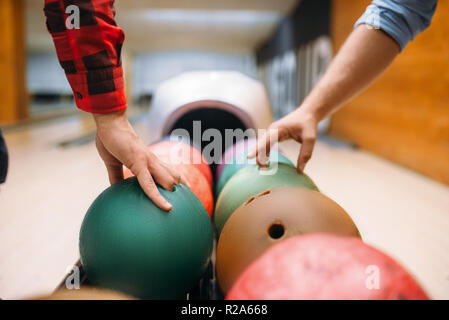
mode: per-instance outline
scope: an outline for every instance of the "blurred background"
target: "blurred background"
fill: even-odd
[[[320,139],[306,171],[323,191],[347,210],[358,226],[365,240],[395,257],[414,274],[433,298],[449,299],[449,44],[446,36],[449,29],[449,2],[440,0],[431,27],[410,44],[387,71],[368,89],[320,125]],[[83,217],[90,203],[108,184],[106,172],[94,146],[95,127],[89,115],[76,109],[70,87],[58,62],[51,38],[46,29],[42,0],[0,0],[0,73],[0,123],[10,154],[10,165],[6,183],[0,186],[0,298],[19,298],[53,290],[63,278],[67,268],[78,259],[78,232]],[[127,36],[122,54],[130,118],[140,136],[146,141],[148,132],[143,118],[151,104],[155,90],[161,82],[186,71],[209,70],[234,70],[261,81],[266,87],[275,120],[296,108],[316,83],[370,1],[362,0],[116,0],[116,20]],[[295,161],[299,144],[286,142],[285,147],[289,156]]]

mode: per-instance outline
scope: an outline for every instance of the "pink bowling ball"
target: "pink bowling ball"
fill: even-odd
[[[251,151],[257,144],[257,138],[250,138],[248,139],[244,139],[240,140],[231,146],[228,147],[223,153],[219,163],[217,164],[216,171],[216,180],[217,182],[226,164],[232,163],[233,159],[243,153],[247,153]],[[273,150],[279,150],[277,145],[272,147]]]
[[[247,153],[253,149],[257,143],[257,138],[251,138],[249,139],[244,139],[237,142],[231,146],[228,147],[223,153],[219,163],[217,164],[216,171],[216,180],[218,180],[226,164],[231,163],[234,158],[239,155],[245,152]]]

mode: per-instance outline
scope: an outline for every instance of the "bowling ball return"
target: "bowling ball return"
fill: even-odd
[[[202,151],[209,143],[208,139],[201,139],[202,135],[209,129],[217,130],[224,138],[226,130],[230,129],[234,130],[261,129],[267,128],[273,120],[268,94],[262,82],[253,79],[239,72],[231,71],[210,71],[202,71],[184,72],[161,83],[156,89],[147,115],[148,133],[149,142],[152,143],[175,132],[185,132]],[[222,153],[235,142],[232,141],[222,141]],[[212,158],[207,159],[214,173],[217,163]]]
[[[231,71],[195,71],[186,72],[162,82],[156,89],[152,103],[148,114],[147,121],[151,130],[149,134],[152,142],[170,134],[174,129],[183,128],[190,130],[194,120],[203,120],[203,126],[220,130],[236,128],[247,129],[247,128],[262,129],[267,128],[272,121],[272,113],[267,92],[262,82],[253,79],[239,72]]]

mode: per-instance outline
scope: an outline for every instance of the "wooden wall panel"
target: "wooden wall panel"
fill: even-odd
[[[0,52],[0,123],[12,122],[26,118],[28,114],[26,82],[25,42],[24,29],[24,0],[0,0],[0,40],[1,38]]]
[[[330,131],[332,135],[352,141],[363,148],[429,176],[439,181],[449,184],[449,43],[447,36],[449,29],[449,1],[439,1],[432,25],[412,42],[407,47],[384,74],[363,93],[348,103],[332,117]],[[352,30],[354,23],[370,2],[365,0],[333,0],[331,30],[334,48],[338,49]]]

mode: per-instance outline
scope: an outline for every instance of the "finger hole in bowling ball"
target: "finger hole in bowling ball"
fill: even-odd
[[[267,190],[263,192],[258,195],[258,197],[264,196],[270,194],[271,192],[271,190]]]
[[[178,186],[179,185],[173,185],[172,190],[170,191],[175,192],[177,190]]]
[[[254,196],[252,197],[246,201],[244,205],[246,206],[247,205],[253,201],[254,199],[255,201],[255,197]]]
[[[269,227],[268,232],[269,236],[273,239],[279,239],[284,235],[285,231],[284,227],[282,224],[278,223],[274,223]]]

